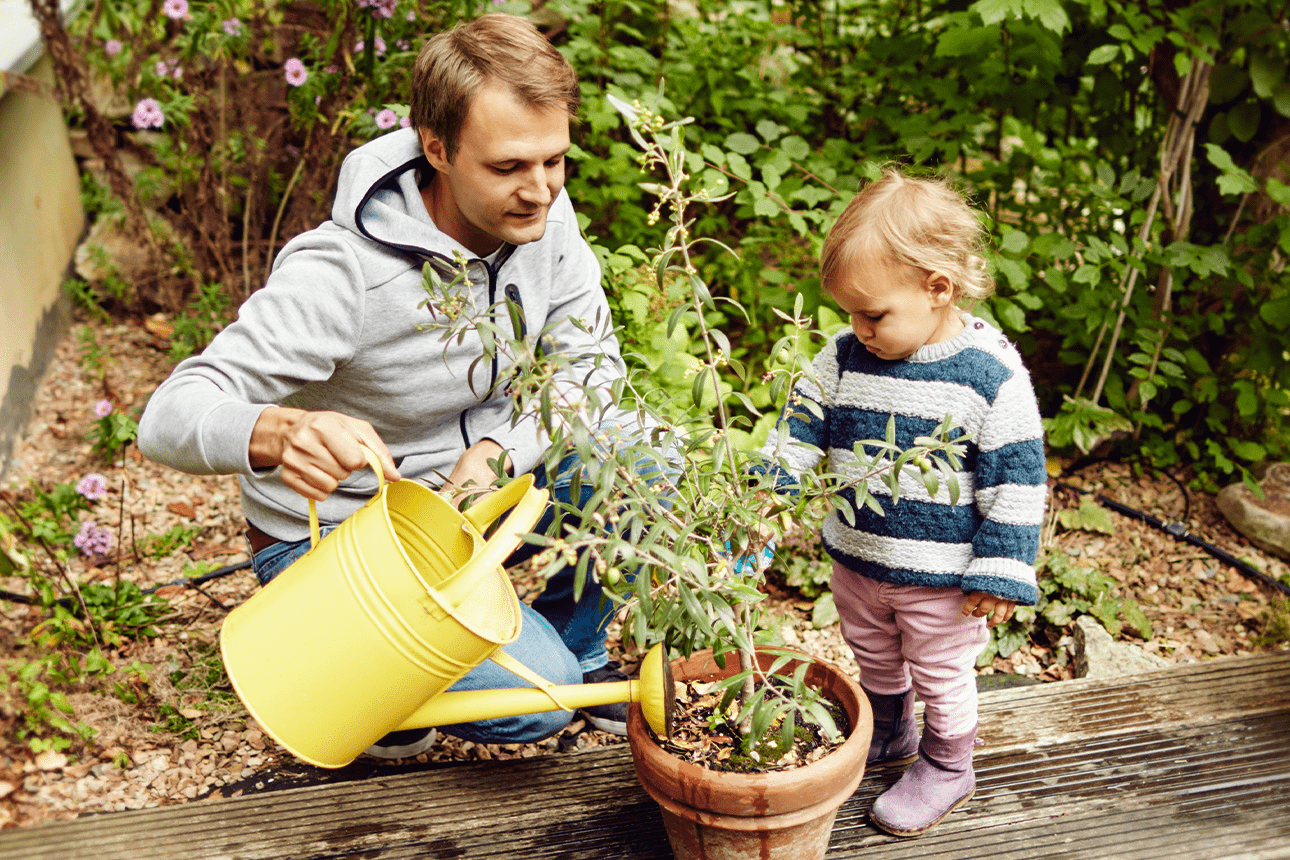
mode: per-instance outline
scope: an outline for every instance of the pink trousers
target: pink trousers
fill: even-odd
[[[925,706],[924,723],[944,738],[956,738],[974,730],[977,723],[976,658],[984,649],[989,635],[984,618],[962,616],[965,596],[960,589],[894,585],[870,579],[834,562],[831,587],[841,620],[841,633],[853,651],[861,670],[861,684],[871,692],[884,695],[901,694],[912,687]]]

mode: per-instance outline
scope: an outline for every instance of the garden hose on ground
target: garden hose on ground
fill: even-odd
[[[1167,522],[1113,500],[1101,494],[1079,488],[1058,480],[1054,486],[1084,494],[1090,494],[1102,505],[1121,514],[1143,521],[1181,540],[1205,550],[1209,554],[1233,567],[1246,577],[1276,589],[1286,596],[1290,596],[1290,585],[1270,576],[1227,552],[1189,533],[1182,521]],[[1184,489],[1184,500],[1187,504],[1187,495]]]
[[[142,594],[152,594],[163,588],[174,586],[180,586],[196,588],[202,584],[231,574],[243,570],[251,568],[252,561],[249,559],[216,569],[195,577],[184,577],[142,590]],[[28,595],[19,594],[0,589],[0,600],[29,605],[38,605],[39,601]],[[55,602],[69,607],[75,604],[74,598],[64,597]]]

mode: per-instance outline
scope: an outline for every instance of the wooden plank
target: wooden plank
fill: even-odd
[[[829,858],[938,858],[1008,860],[1051,858],[1207,860],[1290,858],[1290,653],[1213,661],[1115,681],[1074,681],[987,692],[981,696],[982,734],[987,743],[977,754],[978,793],[968,806],[923,837],[906,841],[883,834],[867,823],[867,811],[875,797],[899,776],[900,768],[874,767],[838,815]],[[571,858],[667,860],[670,856],[657,808],[637,785],[625,745],[580,753],[377,775],[360,780],[277,790],[133,812],[107,814],[0,833],[0,860],[279,860],[454,858]]]

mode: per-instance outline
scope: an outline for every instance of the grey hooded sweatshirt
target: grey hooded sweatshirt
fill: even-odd
[[[609,383],[624,372],[594,254],[581,235],[568,195],[563,189],[550,209],[543,238],[517,247],[506,243],[486,262],[436,228],[423,203],[416,180],[431,169],[422,156],[416,131],[409,128],[385,135],[351,152],[342,166],[331,220],[291,240],[277,257],[267,283],[243,304],[236,319],[199,355],[183,360],[153,394],[140,421],[138,445],[147,458],[193,474],[239,474],[244,516],[263,531],[285,541],[308,537],[307,501],[281,483],[278,470],[252,470],[248,450],[252,429],[266,405],[335,411],[369,421],[390,449],[402,476],[439,486],[468,446],[488,437],[509,451],[516,475],[534,468],[548,444],[534,415],[512,421],[513,400],[493,382],[507,367],[479,359],[483,347],[473,332],[461,343],[446,343],[424,325],[432,321],[433,308],[423,307],[422,265],[429,262],[449,281],[455,275],[454,255],[467,259],[475,307],[483,311],[507,296],[522,305],[525,335],[542,337],[544,349],[576,359],[577,382]],[[351,474],[318,510],[322,523],[339,523],[376,492],[377,479],[368,468]],[[502,312],[495,323],[509,329],[510,318]]]

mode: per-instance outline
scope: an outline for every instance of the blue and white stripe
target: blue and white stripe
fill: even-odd
[[[977,318],[964,314],[965,331],[949,341],[925,346],[905,360],[891,362],[873,357],[848,330],[837,335],[823,348],[813,364],[817,383],[803,382],[795,389],[795,397],[819,403],[824,417],[816,418],[805,405],[785,408],[790,443],[780,452],[773,438],[763,451],[794,475],[813,468],[826,456],[830,470],[859,479],[864,471],[853,450],[856,441],[885,439],[888,422],[895,417],[895,442],[902,450],[912,446],[916,437],[928,435],[950,414],[957,428],[950,433],[955,438],[968,434],[957,503],[952,505],[945,481],[930,495],[913,468],[900,477],[900,497],[896,503],[881,476],[867,479],[868,490],[884,511],[881,517],[864,505],[856,506],[854,490],[841,493],[856,520],[854,527],[833,510],[822,527],[825,547],[836,560],[861,574],[886,582],[987,592],[1029,606],[1038,599],[1034,566],[1047,496],[1042,426],[1029,376],[1015,348],[1001,334]]]

